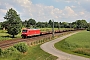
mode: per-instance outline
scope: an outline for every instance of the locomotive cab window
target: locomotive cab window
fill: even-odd
[[[24,33],[25,33],[28,31],[26,30],[21,31]]]

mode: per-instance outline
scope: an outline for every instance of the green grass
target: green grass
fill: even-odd
[[[13,39],[12,37],[11,39],[11,35],[8,34],[6,30],[0,30],[0,41]],[[17,35],[16,34],[15,38],[21,38],[21,33]]]
[[[48,31],[52,31],[52,28],[40,28],[41,31],[44,32]],[[61,32],[63,30],[69,30],[74,28],[60,28]],[[58,28],[54,28],[54,30],[60,30]]]
[[[80,32],[65,39],[55,44],[55,46],[56,48],[65,52],[78,55],[86,57],[90,57],[90,32],[86,31],[82,31]]]
[[[9,37],[10,35],[6,33],[8,31],[4,30],[0,30],[0,41],[10,39],[12,38]]]
[[[11,54],[9,54],[5,56],[0,56],[0,60],[43,60],[47,58],[49,59],[46,60],[56,60],[58,58],[54,56],[47,53],[40,49],[40,45],[36,45],[38,46],[28,47],[28,52],[27,50],[26,54],[18,53],[20,52],[16,51]],[[49,57],[50,58],[48,58],[48,57]]]

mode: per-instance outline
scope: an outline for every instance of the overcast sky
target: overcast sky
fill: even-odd
[[[12,8],[18,12],[19,15],[20,13],[20,16],[22,20],[22,21],[27,20],[31,18],[35,19],[37,22],[39,21],[43,22],[42,21],[46,22],[44,21],[49,21],[51,19],[55,20],[53,21],[64,22],[71,22],[75,21],[79,19],[84,19],[88,22],[90,22],[90,0],[0,0],[0,22],[1,22],[5,21],[3,17],[4,17],[8,9],[9,10],[11,8]]]

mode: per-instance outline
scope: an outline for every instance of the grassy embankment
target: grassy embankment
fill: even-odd
[[[82,56],[87,57],[89,57],[90,59],[90,32],[86,31],[81,31],[83,32],[80,32],[65,39],[55,44],[55,47],[58,49],[68,53]]]
[[[58,58],[54,56],[47,53],[40,49],[40,45],[36,45],[38,46],[29,47],[31,46],[28,47],[28,51],[25,53],[24,54],[17,51],[14,51],[10,52],[10,50],[9,50],[3,53],[4,54],[6,55],[1,55],[0,58],[0,60],[56,60]],[[9,53],[7,52],[9,51]]]

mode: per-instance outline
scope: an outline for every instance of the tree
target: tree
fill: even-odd
[[[61,28],[66,28],[70,25],[66,22],[62,22],[61,26],[63,27]]]
[[[45,27],[48,28],[49,26],[49,25],[46,21],[45,23]]]
[[[88,26],[87,31],[90,31],[90,23],[88,23]]]
[[[26,20],[22,22],[23,27],[27,27],[27,22],[29,21]]]
[[[15,35],[16,35],[21,32],[22,25],[21,20],[19,16],[15,10],[11,8],[10,10],[9,8],[9,12],[8,10],[4,18],[5,19],[6,19],[8,23],[7,22],[8,26],[7,29],[8,33],[12,35],[14,39]]]
[[[59,27],[59,23],[58,22],[54,22],[54,27],[57,28]]]
[[[77,27],[78,28],[86,28],[87,27],[87,23],[86,20],[78,20],[76,21]]]
[[[0,30],[2,27],[2,25],[1,27],[2,23],[1,21],[0,24]]]
[[[81,20],[82,24],[82,28],[87,28],[87,24],[86,20]]]
[[[1,28],[2,26],[3,30],[6,30],[7,29],[9,25],[8,21],[5,21],[1,23]]]
[[[77,23],[76,22],[72,22],[72,28],[77,28]]]
[[[37,27],[41,28],[45,28],[46,27],[45,24],[46,26],[45,22],[39,22],[35,25],[37,25]]]
[[[31,18],[32,19],[29,19],[27,23],[27,27],[32,27],[30,26],[35,27],[36,23],[36,21],[35,20]]]
[[[53,23],[50,19],[48,24],[50,25],[51,29],[53,25]]]

